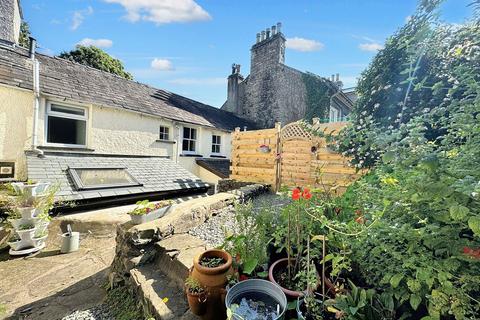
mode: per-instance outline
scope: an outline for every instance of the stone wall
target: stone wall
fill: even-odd
[[[193,199],[176,205],[170,213],[163,218],[143,224],[134,226],[129,223],[118,226],[116,238],[116,254],[110,269],[109,280],[110,288],[124,286],[143,308],[145,315],[152,315],[156,320],[173,319],[197,319],[188,310],[183,290],[183,284],[193,264],[193,258],[208,248],[203,241],[188,234],[189,230],[204,223],[216,212],[221,209],[229,206],[239,199],[251,197],[268,190],[264,185],[250,185],[230,193],[220,193],[204,198]]]

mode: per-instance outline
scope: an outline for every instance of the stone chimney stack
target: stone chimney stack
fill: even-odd
[[[0,42],[11,44],[19,44],[20,29],[22,18],[22,13],[21,9],[19,5],[19,0],[0,0]]]
[[[240,64],[232,64],[232,74],[228,77],[227,94],[227,100],[224,107],[227,111],[235,112],[233,113],[240,114],[242,110],[239,110],[239,103],[238,99],[239,93],[239,84],[245,79],[240,73]]]
[[[286,40],[281,32],[281,23],[277,23],[276,26],[269,27],[260,32],[260,37],[257,33],[257,40],[251,49],[251,68],[250,73],[253,78],[256,73],[265,71],[279,63],[284,65],[285,57],[285,46]]]

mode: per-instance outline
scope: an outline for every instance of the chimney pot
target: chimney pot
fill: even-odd
[[[271,28],[272,32],[272,35],[273,37],[276,33],[276,27],[274,24]]]
[[[277,23],[277,27],[276,30],[277,28],[277,33],[281,33],[282,23],[280,22]]]
[[[339,82],[340,78],[339,80],[339,73],[336,73],[336,82]]]
[[[262,41],[266,39],[265,31],[261,31],[261,41]]]
[[[267,39],[270,38],[270,28],[267,28],[266,31],[266,37]]]
[[[262,34],[258,33],[256,35],[256,43],[259,43],[261,41],[261,37],[260,39],[261,35]]]
[[[30,42],[29,43],[29,57],[33,59],[35,57],[36,45],[36,39],[32,37],[29,37]]]

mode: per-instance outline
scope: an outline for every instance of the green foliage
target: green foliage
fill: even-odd
[[[250,275],[260,266],[268,263],[267,247],[271,240],[271,236],[275,223],[273,212],[270,208],[265,208],[254,210],[252,202],[248,202],[247,204],[235,204],[235,220],[238,227],[233,233],[226,233],[225,240],[221,247],[230,253],[233,257],[241,272]]]
[[[174,202],[170,200],[165,200],[154,203],[151,202],[147,199],[139,201],[136,202],[136,207],[131,211],[127,213],[130,215],[145,215],[155,210],[158,210],[165,207],[170,206],[174,203]]]
[[[141,304],[137,303],[134,293],[128,291],[127,287],[123,287],[121,286],[108,291],[105,303],[108,307],[111,315],[114,319],[119,320],[143,320],[149,318],[144,315],[144,311],[142,309]]]
[[[199,294],[205,291],[203,287],[200,282],[196,279],[190,276],[186,278],[185,282],[185,286],[191,294]]]
[[[26,21],[22,21],[21,24],[20,29],[19,44],[20,46],[25,48],[29,48],[30,43],[30,39],[29,38],[31,35],[30,29],[28,24]]]
[[[382,320],[395,319],[394,304],[392,296],[387,294],[378,295],[374,289],[365,289],[357,287],[353,282],[349,281],[350,291],[345,294],[339,296],[334,300],[329,300],[324,303],[327,305],[331,305],[340,310],[341,319],[350,320]]]
[[[334,92],[327,83],[327,80],[321,78],[313,74],[307,72],[303,74],[302,78],[306,89],[306,110],[304,118],[305,120],[309,121],[316,117],[322,119],[328,118],[328,114],[330,105],[330,99]]]
[[[62,52],[59,57],[104,71],[114,74],[129,80],[133,79],[132,75],[124,70],[123,63],[119,60],[112,57],[104,51],[94,46],[85,46],[77,45],[75,49],[69,52]]]

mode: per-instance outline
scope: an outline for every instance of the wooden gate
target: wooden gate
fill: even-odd
[[[337,153],[330,150],[327,146],[326,139],[317,136],[310,133],[300,121],[286,125],[280,132],[280,184],[288,186],[308,186],[316,188],[323,188],[336,191],[342,193],[350,183],[352,183],[358,176],[355,169],[349,166],[348,159]],[[316,123],[311,129],[334,134],[338,133],[347,123],[336,123],[320,124]]]
[[[237,128],[232,136],[232,155],[231,178],[240,181],[270,184],[274,190],[278,190],[281,185],[320,188],[325,188],[342,193],[350,183],[359,177],[354,168],[349,166],[348,159],[339,154],[332,151],[328,148],[325,139],[312,134],[300,121],[286,125],[282,129],[279,123],[272,129],[239,132]],[[331,123],[323,124],[315,123],[310,129],[336,134],[348,123],[343,123]],[[267,145],[268,151],[259,147]]]

